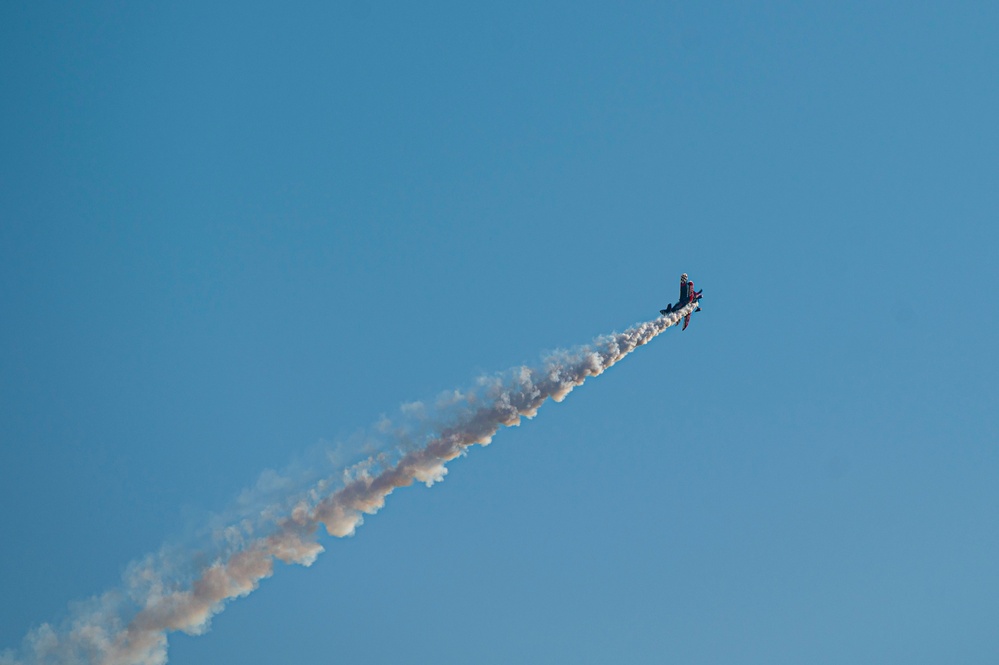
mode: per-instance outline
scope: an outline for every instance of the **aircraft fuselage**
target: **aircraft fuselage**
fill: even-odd
[[[666,309],[660,310],[661,315],[665,315],[680,309],[688,305],[692,302],[696,304],[702,297],[701,292],[694,290],[694,283],[688,279],[688,275],[685,273],[681,275],[679,297],[677,303],[668,305]],[[689,312],[684,318],[683,330],[687,328],[690,318]],[[694,311],[700,311],[699,304]]]

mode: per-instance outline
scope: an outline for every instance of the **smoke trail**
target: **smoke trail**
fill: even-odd
[[[76,608],[73,618],[58,631],[46,623],[25,638],[24,655],[19,659],[9,652],[0,656],[0,665],[86,664],[95,665],[161,665],[167,661],[167,635],[174,631],[200,635],[229,600],[247,595],[273,573],[274,561],[310,566],[324,549],[317,540],[320,525],[333,537],[351,536],[364,519],[380,510],[391,492],[419,481],[429,485],[442,480],[447,472],[446,463],[465,452],[471,445],[487,445],[500,428],[518,425],[523,417],[532,418],[548,397],[558,402],[587,378],[598,375],[690,313],[697,304],[690,304],[678,311],[635,326],[623,332],[600,337],[589,345],[549,355],[539,367],[518,367],[502,375],[481,379],[472,392],[447,394],[434,411],[440,415],[424,434],[404,429],[393,431],[395,450],[375,454],[343,471],[340,476],[321,480],[305,491],[291,494],[261,511],[257,526],[244,522],[221,531],[229,541],[226,548],[184,585],[173,581],[174,556],[165,552],[132,565],[125,576],[124,589],[110,592]],[[272,525],[265,534],[254,535],[263,522]],[[127,621],[122,607],[135,607]],[[410,411],[421,411],[419,404],[410,406]]]

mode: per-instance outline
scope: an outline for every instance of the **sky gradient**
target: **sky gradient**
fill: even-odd
[[[651,318],[676,296],[678,274],[687,272],[706,296],[688,331],[671,330],[532,420],[454,462],[444,483],[402,489],[350,539],[323,538],[326,551],[310,569],[281,565],[256,593],[231,605],[202,637],[172,636],[170,663],[409,662],[994,663],[999,657],[997,371],[999,196],[999,10],[987,3],[628,4],[304,3],[299,4],[36,3],[0,9],[0,361],[0,649],[15,649],[31,628],[69,616],[69,604],[117,586],[128,563],[191,534],[271,471],[351,441],[401,404],[469,386],[478,378]]]

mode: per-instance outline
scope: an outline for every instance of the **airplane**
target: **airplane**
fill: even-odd
[[[701,291],[694,291],[694,283],[688,280],[688,276],[685,272],[680,279],[680,291],[678,303],[668,305],[666,309],[660,310],[662,316],[680,309],[692,302],[696,304],[702,298]],[[691,313],[684,315],[683,331],[688,326],[690,319]],[[698,305],[693,311],[700,311],[700,306]]]

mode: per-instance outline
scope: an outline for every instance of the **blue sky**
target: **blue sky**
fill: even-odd
[[[0,648],[14,648],[31,627],[67,616],[69,603],[116,586],[127,563],[196,528],[259,478],[317,446],[334,446],[400,406],[651,317],[675,296],[681,271],[705,290],[704,308],[684,333],[672,330],[539,416],[453,463],[443,484],[399,490],[352,538],[322,540],[328,551],[310,568],[280,566],[257,592],[230,605],[204,637],[172,636],[171,663],[409,662],[995,663],[999,583],[996,308],[999,147],[999,11],[989,3],[515,4],[421,3],[172,4],[40,2],[0,9],[0,405]]]

